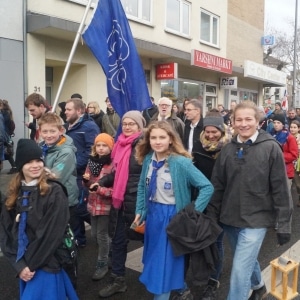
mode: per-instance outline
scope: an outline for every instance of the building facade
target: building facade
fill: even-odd
[[[181,103],[185,98],[197,98],[203,102],[203,113],[220,103],[228,108],[232,100],[240,101],[249,99],[258,104],[263,104],[263,86],[283,86],[286,82],[282,72],[263,66],[263,50],[260,40],[264,32],[264,0],[245,1],[233,0],[159,0],[121,0],[129,22],[144,69],[150,94],[156,99],[162,96],[168,96],[175,102]],[[5,11],[5,27],[0,27],[0,43],[1,91],[0,98],[8,98],[20,124],[17,122],[17,138],[28,134],[21,122],[26,120],[28,116],[23,104],[27,95],[33,92],[38,92],[45,96],[49,103],[53,104],[79,25],[85,10],[86,0],[17,0],[12,3],[3,0],[0,6],[0,10]],[[106,80],[101,67],[83,42],[79,42],[70,67],[59,101],[65,101],[74,93],[81,93],[85,102],[98,101],[102,109],[105,109],[104,101],[107,95]],[[91,8],[86,23],[90,20],[92,13]],[[169,72],[174,68],[176,72]]]

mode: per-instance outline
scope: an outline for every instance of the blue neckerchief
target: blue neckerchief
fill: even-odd
[[[239,149],[237,155],[238,158],[241,159],[243,158],[243,147],[242,147],[240,148]],[[244,143],[242,144],[248,145],[252,144],[252,140],[250,139],[248,140]]]
[[[48,152],[49,148],[49,147],[46,143],[41,147],[42,149],[44,159],[45,158]]]
[[[159,169],[164,165],[165,161],[165,160],[157,162],[154,159],[152,162],[153,170],[151,176],[151,177],[148,188],[148,200],[149,200],[153,201],[156,193],[157,187],[157,173],[158,169]]]
[[[26,232],[27,213],[26,209],[21,211],[20,216],[19,222],[18,239],[18,250],[17,255],[16,262],[20,260],[23,256],[25,254],[26,248],[29,242],[28,239]],[[30,194],[30,191],[23,191],[22,200],[22,205],[21,203],[22,208],[27,208],[28,206],[28,198]]]

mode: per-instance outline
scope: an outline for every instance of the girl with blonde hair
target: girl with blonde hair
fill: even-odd
[[[99,105],[98,102],[94,101],[92,101],[88,103],[87,108],[87,112],[93,119],[98,126],[100,130],[101,133],[102,131],[102,119],[104,115],[104,112],[101,110]]]

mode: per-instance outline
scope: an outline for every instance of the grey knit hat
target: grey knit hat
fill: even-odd
[[[140,111],[134,110],[132,110],[125,113],[122,118],[122,122],[125,118],[129,118],[135,121],[138,125],[139,129],[143,129],[146,125],[146,122]]]
[[[203,120],[203,128],[205,129],[206,126],[211,126],[215,127],[223,133],[225,131],[224,124],[224,120],[222,116],[218,117],[208,116],[210,117],[205,117]]]

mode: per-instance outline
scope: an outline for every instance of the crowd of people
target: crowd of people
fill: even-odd
[[[257,258],[268,227],[276,229],[279,246],[289,242],[291,233],[291,218],[293,207],[291,197],[291,183],[295,182],[300,201],[300,162],[299,158],[300,140],[300,118],[292,107],[286,114],[281,108],[280,103],[276,103],[274,111],[266,110],[250,101],[232,102],[228,111],[221,104],[203,115],[202,104],[198,99],[185,99],[182,107],[166,97],[159,98],[157,105],[151,96],[152,106],[142,112],[132,110],[119,117],[107,96],[105,114],[95,100],[84,104],[81,94],[73,94],[67,101],[59,103],[59,112],[54,114],[42,95],[34,93],[26,97],[25,106],[34,121],[25,124],[30,130],[30,139],[20,139],[17,145],[15,162],[13,146],[8,149],[13,133],[13,116],[7,100],[0,100],[0,161],[9,160],[11,166],[10,173],[16,173],[10,182],[1,213],[0,224],[1,250],[11,263],[20,281],[20,299],[78,299],[76,288],[77,248],[85,248],[87,241],[84,223],[91,224],[91,233],[97,245],[97,255],[94,259],[95,269],[90,279],[100,281],[109,273],[109,263],[111,267],[109,283],[98,292],[103,299],[127,291],[126,274],[127,243],[130,239],[142,241],[144,246],[142,261],[144,265],[140,280],[156,300],[190,300],[194,298],[185,280],[189,268],[197,282],[205,287],[201,300],[216,300],[223,266],[224,251],[223,240],[226,233],[233,255],[228,300],[262,300],[267,293]],[[64,243],[67,234],[74,246],[71,251]]]

